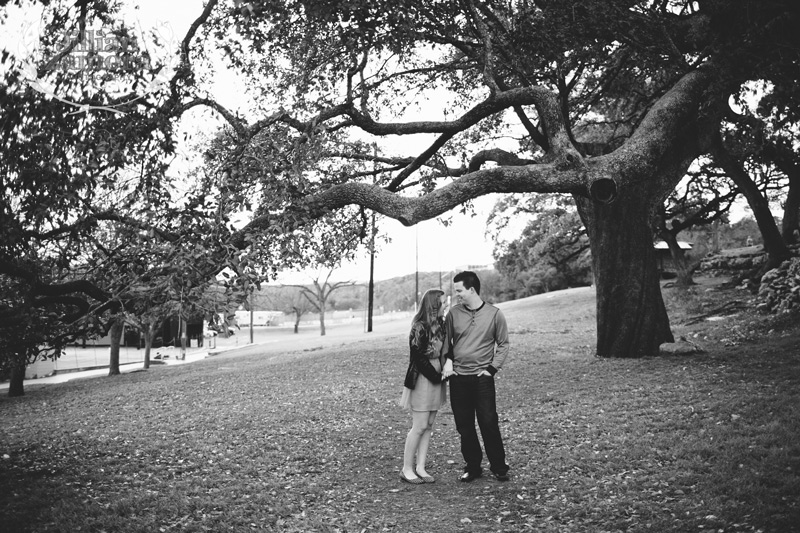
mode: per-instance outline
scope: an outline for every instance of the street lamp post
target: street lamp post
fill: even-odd
[[[418,224],[415,228],[415,287],[414,300],[415,312],[417,308],[417,303],[419,299],[419,277],[418,254]]]
[[[374,274],[375,252],[375,235],[376,231],[375,222],[375,215],[373,211],[371,218],[371,222],[372,226],[371,230],[370,249],[370,272],[368,290],[368,307],[367,328],[367,332],[373,332],[373,319],[374,287]]]

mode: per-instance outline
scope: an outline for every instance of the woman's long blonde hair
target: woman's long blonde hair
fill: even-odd
[[[420,300],[419,307],[412,321],[412,325],[417,322],[421,322],[430,333],[432,338],[436,338],[441,334],[441,330],[438,319],[438,315],[442,305],[441,298],[445,293],[439,289],[430,289],[425,292]]]

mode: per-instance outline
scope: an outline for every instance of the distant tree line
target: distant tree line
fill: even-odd
[[[552,207],[538,212],[536,217],[528,223],[519,237],[509,242],[499,242],[495,249],[496,271],[491,287],[495,294],[496,301],[506,301],[566,288],[591,285],[593,280],[588,239],[576,210],[559,207]],[[680,234],[681,240],[691,244],[691,248],[684,253],[690,277],[705,257],[721,250],[764,244],[757,222],[752,217],[746,217],[730,224],[725,216],[711,223],[688,228]]]

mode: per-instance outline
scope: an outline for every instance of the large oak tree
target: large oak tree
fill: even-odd
[[[248,145],[270,146],[274,155],[259,162],[273,181],[291,182],[298,192],[283,191],[281,214],[302,222],[356,204],[411,225],[438,216],[486,193],[561,192],[574,196],[590,239],[597,290],[598,356],[633,357],[656,353],[660,344],[673,339],[659,286],[651,226],[663,202],[698,156],[714,150],[731,97],[750,79],[796,75],[798,6],[788,1],[482,1],[475,0],[370,2],[328,0],[321,2],[243,2],[216,6],[206,24],[205,46],[217,41],[232,66],[247,75],[258,103],[249,122],[230,117],[240,150],[229,161],[232,177]],[[354,140],[393,139],[414,134],[431,134],[429,145],[410,154],[384,148],[382,182],[375,186],[353,162],[369,158],[370,152]],[[593,152],[576,134],[578,123],[604,119],[602,112],[617,101],[630,115],[624,128],[613,128],[602,150]],[[274,228],[277,204],[265,197],[261,210],[240,235],[265,235]],[[418,95],[447,94],[442,111],[427,119],[409,113]],[[506,126],[525,133],[515,153],[493,145],[493,135]],[[628,87],[645,88],[635,95],[617,96]],[[466,160],[453,164],[459,154]]]
[[[786,86],[797,81],[799,7],[790,0],[580,0],[438,0],[260,0],[251,2],[209,0],[180,44],[178,67],[159,98],[145,98],[154,131],[171,129],[173,120],[203,106],[216,112],[228,124],[204,162],[203,193],[214,197],[220,210],[252,209],[253,217],[243,229],[219,231],[203,248],[222,265],[233,249],[250,250],[250,259],[275,267],[296,266],[312,258],[332,260],[351,252],[354,239],[367,236],[368,209],[410,225],[439,216],[487,193],[563,192],[573,196],[590,240],[597,291],[597,355],[609,357],[635,357],[654,353],[672,335],[659,287],[651,227],[664,201],[697,157],[717,149],[730,98],[749,80],[768,79]],[[248,81],[249,92],[240,111],[228,109],[208,95],[203,82],[209,74],[221,76],[221,63]],[[601,127],[606,135],[598,142],[597,128],[586,138],[587,124]],[[399,142],[413,137],[415,145]]]

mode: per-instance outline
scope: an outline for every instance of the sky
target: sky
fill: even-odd
[[[383,218],[379,224],[379,233],[390,237],[391,242],[380,242],[375,261],[375,279],[379,281],[420,271],[448,271],[468,265],[489,265],[493,263],[492,251],[494,246],[485,236],[486,219],[498,195],[474,200],[474,215],[462,214],[455,210],[444,216],[452,222],[446,227],[437,220],[425,221],[414,227],[406,227],[393,219]],[[168,56],[171,50],[177,51],[180,42],[191,24],[203,10],[203,0],[184,0],[180,2],[165,2],[161,0],[125,0],[124,20],[144,32],[154,27],[165,44],[162,50],[153,50],[156,57]],[[38,14],[12,5],[9,9],[11,17],[1,30],[0,46],[11,47],[24,53],[35,49],[40,27]],[[218,75],[213,78],[212,95],[229,109],[240,108],[243,102],[244,84],[232,75]],[[341,265],[330,278],[335,281],[367,281],[369,277],[369,256],[364,252],[354,261]],[[207,123],[214,120],[210,112],[196,112],[190,122],[184,125],[190,134],[214,129]],[[407,154],[421,151],[428,141],[418,138],[409,141],[406,149],[402,145],[406,138],[391,137],[391,142]],[[278,282],[293,283],[307,283],[314,273],[287,272],[278,277]],[[185,147],[182,152],[189,158],[189,151]]]
[[[382,280],[413,273],[418,270],[422,272],[446,272],[469,265],[490,265],[494,263],[492,252],[495,244],[485,236],[486,219],[495,201],[494,197],[479,198],[475,203],[475,216],[453,213],[450,218],[451,222],[447,227],[436,219],[423,222],[411,227],[405,227],[401,223],[391,219],[384,219],[380,227],[382,232],[391,236],[392,242],[388,244],[381,244],[375,259],[375,280]],[[361,260],[345,265],[332,275],[332,279],[346,279],[356,281],[366,281],[369,277],[369,257],[365,256]]]
[[[391,243],[381,243],[375,259],[374,280],[378,281],[414,273],[418,268],[420,272],[433,271],[445,272],[467,265],[490,265],[494,263],[492,252],[495,244],[485,236],[486,219],[499,195],[494,195],[474,200],[474,215],[462,214],[455,210],[445,216],[452,222],[446,227],[437,220],[425,221],[413,227],[406,227],[393,219],[383,219],[379,225],[379,233],[387,235],[391,238]],[[203,2],[196,0],[168,3],[161,0],[138,0],[139,9],[131,11],[131,15],[137,18],[143,27],[169,28],[177,40],[181,39],[192,22],[202,10]],[[223,105],[233,108],[241,101],[243,86],[232,76],[217,76],[213,92]],[[331,281],[367,281],[369,277],[369,257],[365,252],[355,261],[341,265],[331,276]],[[286,272],[277,278],[279,282],[292,283],[308,283],[314,273]]]
[[[494,261],[492,253],[495,244],[485,234],[487,217],[499,194],[474,200],[474,215],[462,214],[456,209],[445,215],[451,222],[447,227],[437,220],[423,222],[413,227],[406,227],[394,220],[382,219],[378,232],[390,236],[391,242],[381,244],[375,260],[375,279],[379,281],[413,273],[418,270],[422,272],[446,272],[469,265],[491,265]],[[124,18],[130,23],[137,21],[141,29],[156,28],[166,44],[163,53],[176,48],[191,24],[203,9],[203,0],[183,0],[179,2],[165,2],[161,0],[126,0],[127,10]],[[213,94],[226,107],[235,108],[243,103],[244,85],[232,75],[219,75],[214,77]],[[31,47],[31,38],[38,28],[35,18],[30,24],[18,25],[8,21],[0,33],[0,46]],[[366,281],[369,277],[369,256],[363,252],[356,261],[341,265],[330,278],[335,281]],[[314,274],[310,272],[285,272],[277,279],[280,283],[308,283]],[[191,123],[190,128],[206,131],[210,129],[206,122]],[[419,152],[421,144],[409,148],[408,153]],[[397,145],[398,138],[393,136],[392,141]],[[28,10],[22,16],[32,16]],[[514,236],[512,231],[505,238]],[[9,6],[10,12],[16,8]]]

